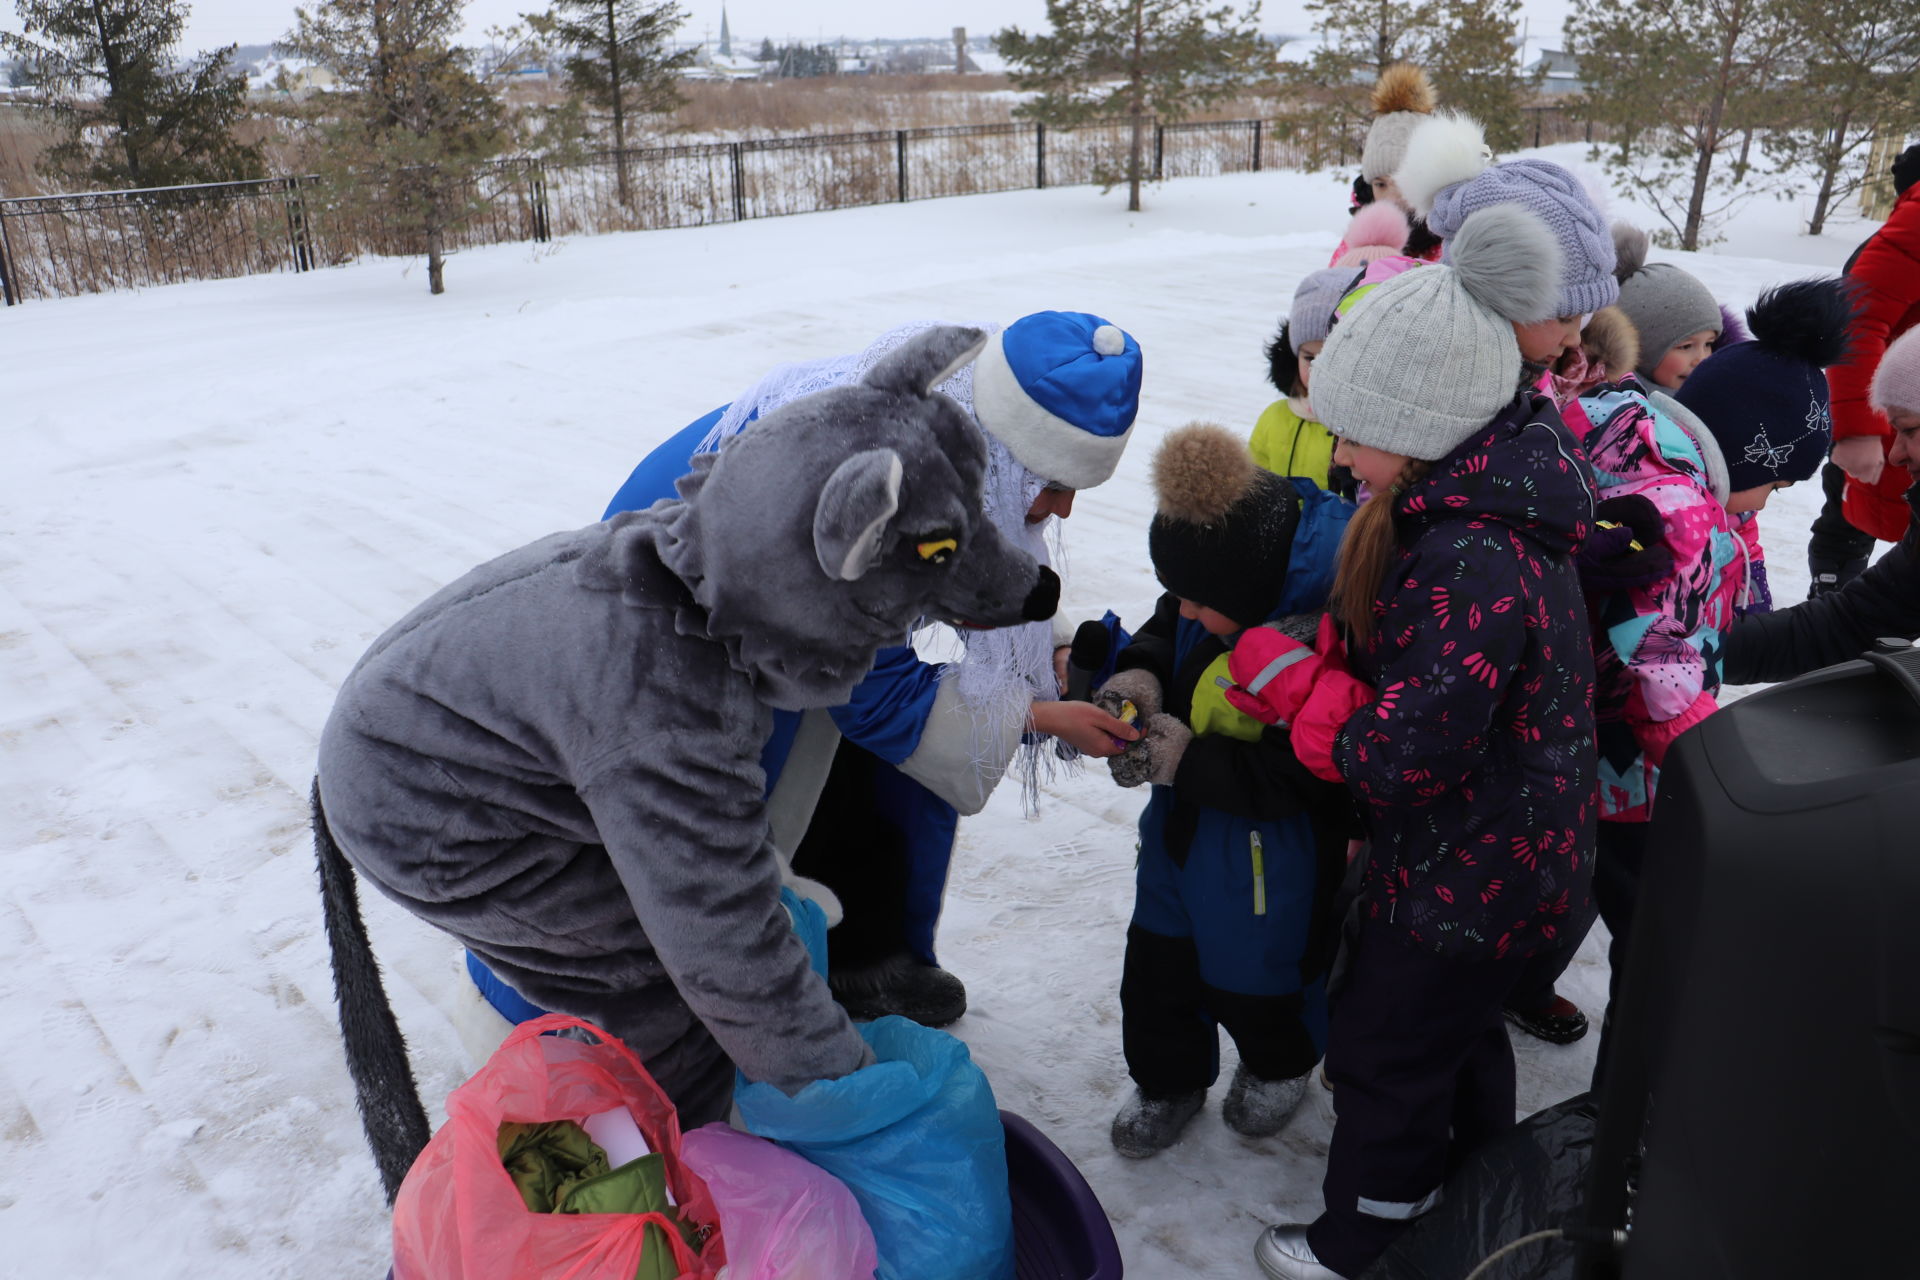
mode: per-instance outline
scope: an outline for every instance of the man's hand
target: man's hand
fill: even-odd
[[[1029,717],[1035,731],[1064,741],[1084,755],[1103,758],[1117,755],[1131,742],[1139,738],[1141,730],[1118,719],[1091,702],[1035,701]]]
[[[1877,483],[1886,462],[1885,444],[1879,436],[1851,436],[1835,440],[1830,452],[1830,460],[1855,480],[1867,486]]]
[[[1064,694],[1068,685],[1068,661],[1072,646],[1062,645],[1055,648],[1053,652],[1053,663],[1057,689]]]

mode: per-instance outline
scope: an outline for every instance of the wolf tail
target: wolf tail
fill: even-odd
[[[360,912],[354,872],[330,834],[316,778],[311,797],[313,829],[325,923],[343,1040],[363,1126],[390,1204],[394,1201],[404,1176],[429,1139],[430,1130],[402,1036],[383,985]]]

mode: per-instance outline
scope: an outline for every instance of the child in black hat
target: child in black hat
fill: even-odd
[[[1351,507],[1311,483],[1265,472],[1240,440],[1222,427],[1195,423],[1170,433],[1153,462],[1158,505],[1149,536],[1151,558],[1165,592],[1151,621],[1137,632],[1095,700],[1123,719],[1137,719],[1146,732],[1108,765],[1122,786],[1154,784],[1141,820],[1136,899],[1121,986],[1123,1048],[1136,1091],[1114,1120],[1111,1139],[1121,1154],[1139,1159],[1170,1146],[1200,1108],[1219,1070],[1218,1027],[1225,1026],[1241,1057],[1222,1110],[1228,1126],[1247,1136],[1273,1135],[1291,1114],[1325,1045],[1324,972],[1331,948],[1324,908],[1339,878],[1352,816],[1344,788],[1315,778],[1295,757],[1285,728],[1269,727],[1233,707],[1225,698],[1231,644],[1242,630],[1274,619],[1313,638]]]

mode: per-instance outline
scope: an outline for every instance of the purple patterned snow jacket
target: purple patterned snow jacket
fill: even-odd
[[[1434,465],[1428,477],[1399,498],[1394,518],[1398,545],[1375,603],[1375,636],[1351,655],[1355,673],[1372,684],[1379,698],[1350,717],[1335,739],[1334,758],[1344,778],[1369,809],[1372,841],[1361,909],[1402,927],[1415,945],[1462,957],[1525,955],[1545,950],[1588,920],[1597,801],[1593,663],[1585,603],[1572,556],[1591,526],[1593,502],[1588,464],[1550,400],[1531,392],[1516,399],[1489,427]]]

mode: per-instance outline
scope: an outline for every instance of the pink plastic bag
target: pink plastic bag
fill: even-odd
[[[706,1184],[716,1204],[730,1259],[728,1280],[869,1280],[878,1266],[874,1238],[852,1193],[838,1178],[784,1147],[716,1123],[686,1135],[681,1148],[686,1166]]]
[[[716,1233],[697,1256],[660,1214],[542,1214],[528,1210],[499,1156],[497,1133],[503,1122],[581,1121],[619,1106],[629,1110],[651,1149],[663,1155],[667,1185],[681,1214],[703,1228],[717,1223],[712,1197],[680,1158],[682,1139],[673,1105],[625,1044],[575,1017],[548,1015],[518,1026],[476,1075],[448,1096],[448,1118],[409,1170],[396,1199],[392,1221],[396,1280],[634,1280],[650,1223],[660,1226],[682,1280],[710,1280],[726,1257]],[[561,1028],[582,1028],[598,1038],[599,1044],[541,1034]]]

